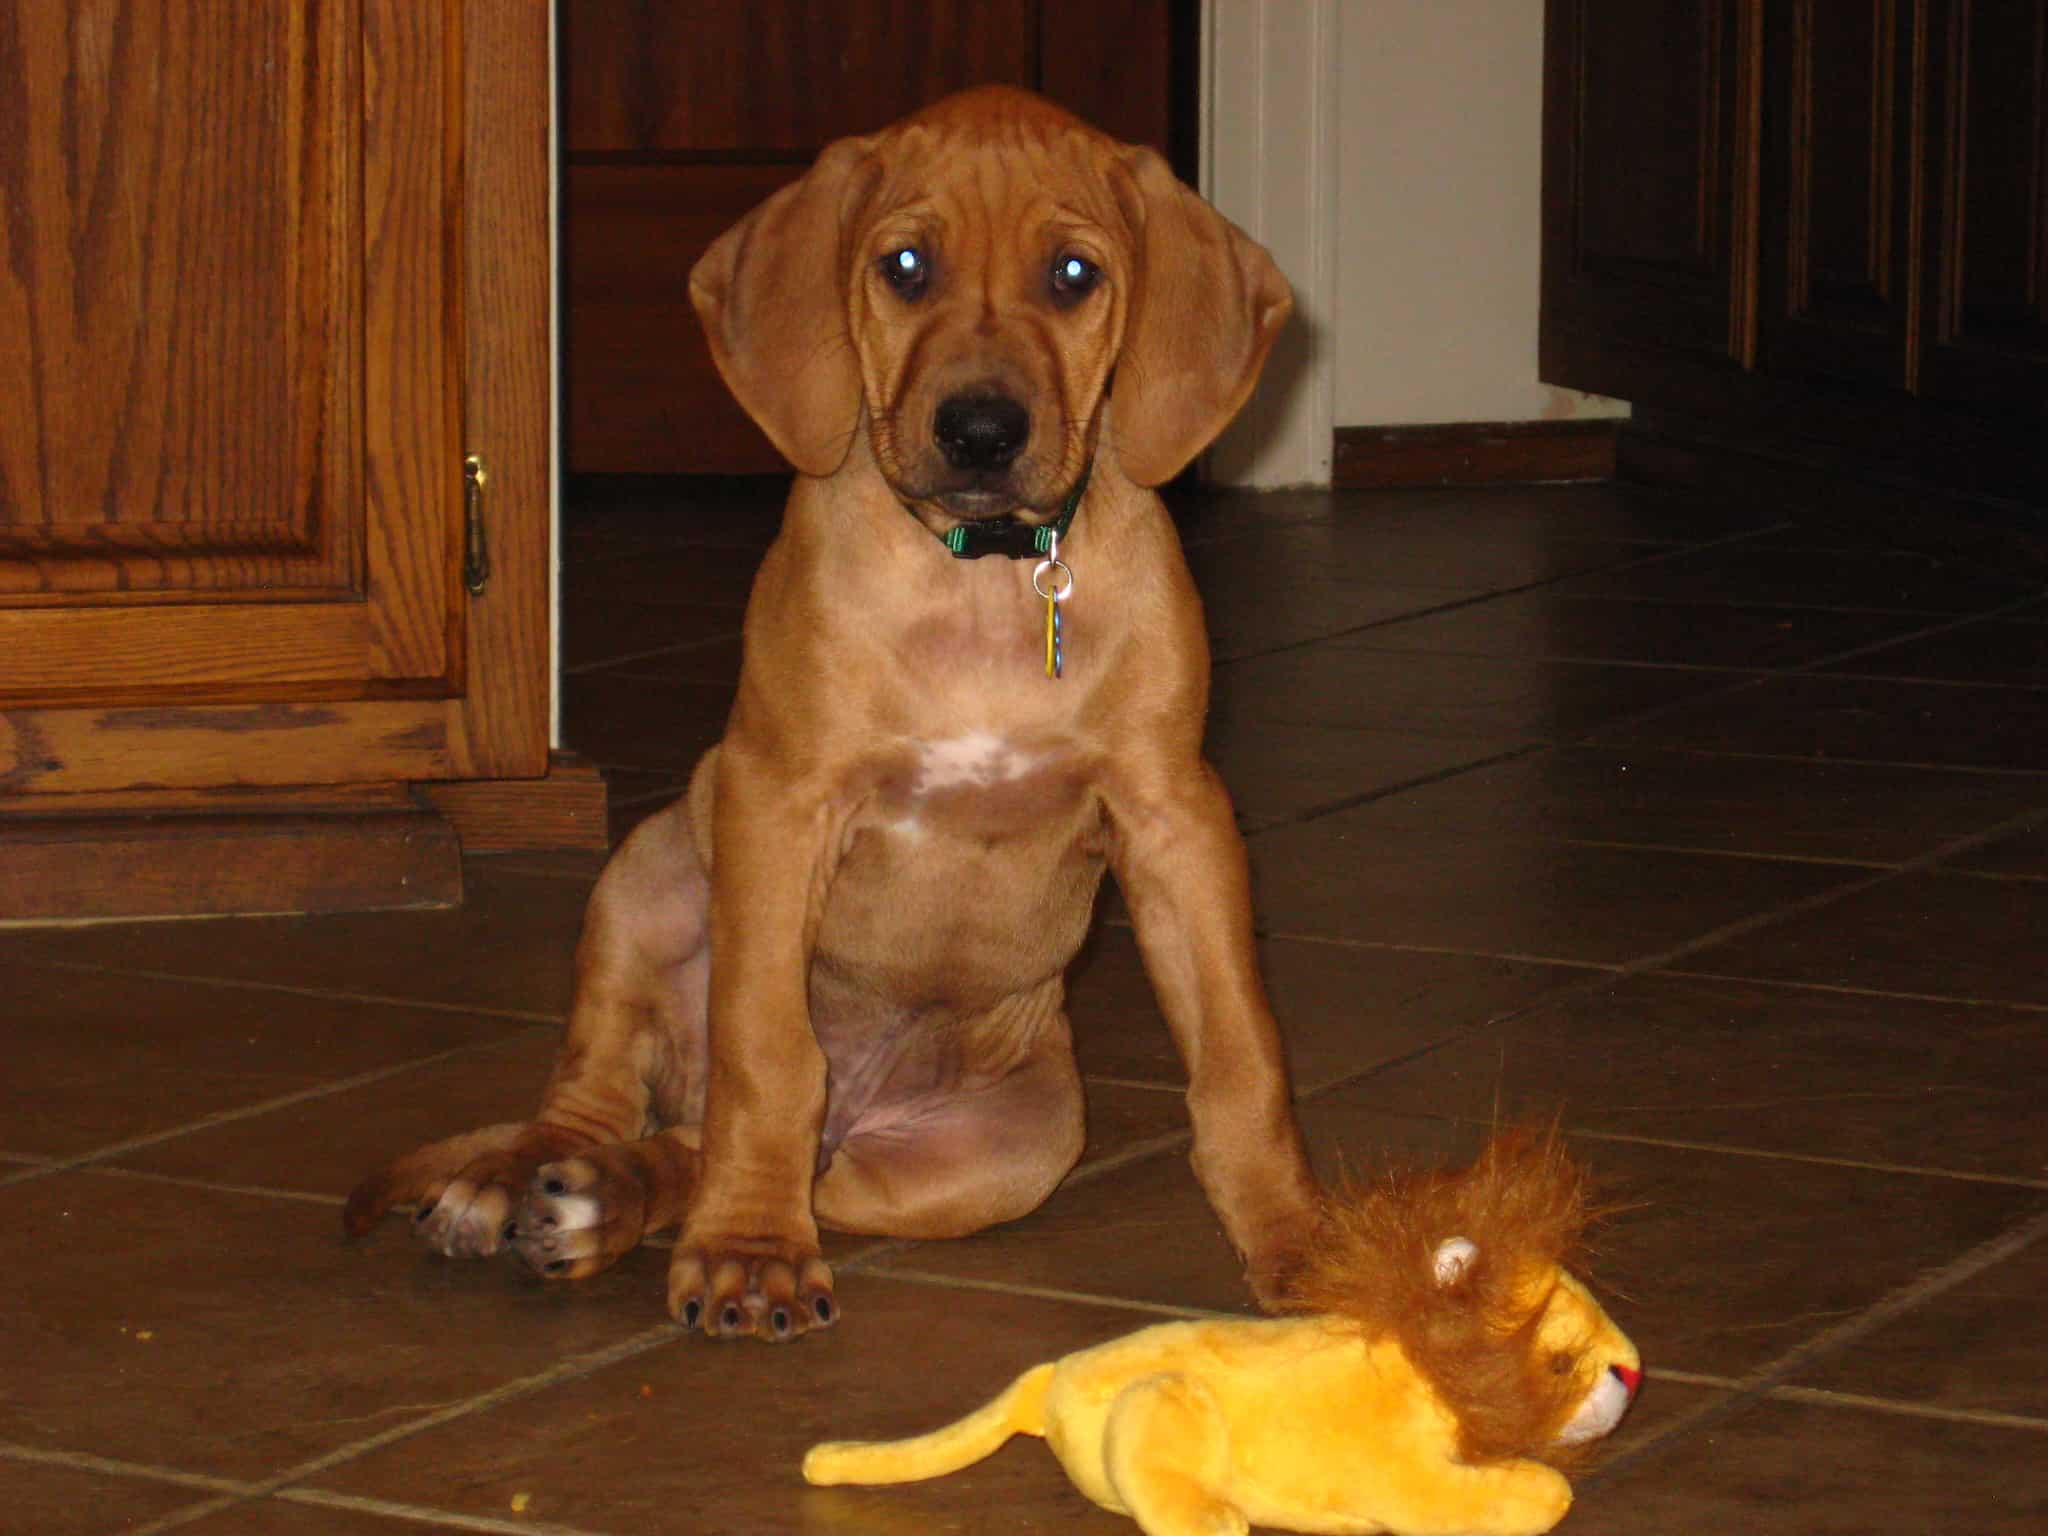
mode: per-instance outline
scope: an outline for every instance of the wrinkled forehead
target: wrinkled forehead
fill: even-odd
[[[1090,230],[1121,244],[1132,238],[1125,203],[1119,194],[1120,145],[1073,119],[1019,117],[969,123],[911,120],[876,137],[872,162],[880,171],[864,205],[862,222],[869,230],[893,222],[928,229],[996,251],[1047,227]]]

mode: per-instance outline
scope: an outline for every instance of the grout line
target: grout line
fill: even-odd
[[[1192,1126],[1139,1141],[1114,1153],[1078,1165],[1060,1182],[1058,1189],[1062,1192],[1079,1187],[1128,1166],[1193,1143]],[[874,1270],[874,1265],[897,1254],[925,1245],[930,1239],[882,1239],[851,1257],[833,1264],[834,1273],[894,1273]]]
[[[1667,1381],[1676,1384],[1732,1391],[1740,1388],[1742,1379],[1718,1374],[1695,1372],[1680,1369],[1644,1366],[1644,1375],[1650,1381]]]
[[[1628,962],[1589,960],[1518,952],[1373,940],[1262,927],[1255,930],[1256,939],[1312,945],[1336,949],[1474,959],[1614,975],[1625,973]],[[1103,927],[1125,932],[1134,931],[1128,916],[1106,916],[1102,920]]]
[[[1939,871],[1942,875],[1997,883],[2020,884],[2038,884],[2048,880],[2048,869],[2038,873],[2001,870],[1960,868],[1950,868]]]
[[[1415,789],[1427,787],[1462,775],[1554,750],[1554,744],[1542,741],[1531,741],[1518,746],[1431,772],[1352,794],[1338,797],[1278,816],[1260,819],[1255,829],[1246,828],[1246,836],[1280,827],[1300,825]]]
[[[1881,640],[1868,642],[1818,658],[1806,664],[1804,670],[1836,665],[1856,658],[1918,641],[1984,621],[1996,621],[2011,613],[2033,606],[2039,602],[2041,595],[2037,592],[1986,609],[1952,617],[1942,622],[1933,623],[1916,630]],[[1926,679],[1895,679],[1906,681],[1926,681]]]
[[[1902,1285],[1853,1318],[1817,1334],[1744,1377],[1727,1396],[1693,1409],[1601,1466],[1584,1481],[1589,1486],[1659,1454],[1689,1434],[1737,1414],[1781,1386],[1793,1389],[1787,1378],[2021,1252],[2048,1235],[2048,1210],[1973,1248],[1946,1264]]]
[[[38,967],[78,973],[133,978],[210,987],[275,993],[310,999],[457,1014],[469,1018],[506,1021],[519,1024],[561,1027],[567,1015],[392,995],[350,992],[338,989],[301,986],[255,979],[202,973],[192,974],[152,968],[138,968],[97,961],[45,959],[27,962]]]
[[[1817,670],[1872,650],[1926,638],[2036,601],[2038,595],[2030,595],[1984,613],[1940,616],[1940,621],[1875,642],[1824,653],[1791,667],[1765,670],[1725,667],[1666,667],[1662,669],[1725,674],[1738,678],[1725,688],[1711,689],[1619,716],[1573,735],[1533,741],[1521,747],[1383,787],[1333,799],[1281,816],[1260,819],[1244,829],[1247,837],[1281,826],[1300,825],[1416,788],[1420,788],[1539,753],[1604,742],[1615,745],[1614,734],[1707,700],[1722,699],[1781,680],[1811,676],[1826,677],[1840,675]],[[1314,640],[1302,641],[1255,655],[1269,655],[1354,636],[1420,618],[1454,611],[1502,596],[1524,593],[1555,584],[1555,580],[1492,592],[1392,618],[1383,619]],[[1796,754],[1700,753],[1706,755],[1757,757],[1809,763],[1821,760]],[[1947,764],[1876,763],[1866,759],[1852,759],[1859,765],[1947,770]],[[1614,661],[1588,657],[1585,664],[1658,668],[1659,664]],[[1574,658],[1542,658],[1576,665]],[[1465,654],[1453,652],[1428,652],[1415,654]],[[1242,656],[1230,658],[1231,662],[1253,658]],[[1688,750],[1660,746],[1658,750]],[[1218,670],[1230,663],[1218,662]]]
[[[1688,968],[1660,968],[1657,974],[1680,978],[1735,983],[1846,996],[1944,1004],[1973,1008],[1999,1008],[2031,1013],[2048,1012],[2048,1003],[2011,999],[1873,988]]]
[[[224,1509],[265,1497],[284,1495],[293,1485],[368,1454],[436,1428],[585,1377],[686,1336],[678,1323],[663,1322],[609,1346],[573,1355],[541,1371],[514,1380],[302,1462],[226,1498],[134,1528],[125,1536],[150,1536],[188,1524]],[[476,1529],[548,1530],[545,1526],[523,1523],[513,1526],[471,1526]]]
[[[1959,1408],[1822,1388],[1781,1385],[1767,1389],[1762,1395],[1769,1400],[1880,1413],[1885,1415],[1996,1428],[2048,1433],[2048,1417],[1984,1409]],[[1726,1391],[1741,1390],[1742,1380],[1721,1375],[1666,1368],[1647,1368],[1647,1380]]]
[[[1083,1081],[1088,1085],[1166,1094],[1185,1095],[1187,1088],[1185,1081],[1130,1078],[1083,1073]]]
[[[1867,682],[1958,690],[1976,690],[1988,692],[2012,692],[2035,693],[2048,692],[2048,684],[2006,681],[1990,681],[1896,673],[1872,673],[1830,670],[1826,672],[1802,673],[1796,675],[1856,682]]]
[[[1896,1416],[1986,1427],[2048,1433],[2048,1418],[1988,1410],[1944,1407],[1936,1404],[1915,1404],[1887,1398],[1815,1388],[1781,1385],[1769,1389],[1764,1395],[1773,1401],[1786,1401],[1815,1406],[1853,1409]]]
[[[1216,670],[1254,659],[1301,650],[1401,623],[1452,612],[1500,598],[1527,594],[1570,581],[1598,576],[1605,577],[1757,538],[1756,532],[1727,535],[1696,544],[1661,546],[1644,556],[1504,586],[1490,588],[1430,606],[1381,617],[1319,636],[1285,643],[1260,651],[1236,654],[1214,664]],[[1598,539],[1560,542],[1609,543]]]
[[[1692,844],[1670,844],[1641,841],[1576,837],[1545,838],[1538,841],[1559,846],[1685,855],[1700,857],[1864,870],[1874,872],[1895,872],[1905,867],[1904,861],[1860,859],[1792,853],[1778,853],[1738,848],[1718,848]]]
[[[598,1536],[589,1529],[521,1516],[510,1518],[466,1514],[439,1508],[411,1505],[370,1497],[313,1489],[286,1489],[272,1496],[278,1501],[296,1505],[347,1511],[431,1525],[440,1528],[490,1533],[494,1536]]]
[[[1775,1162],[1781,1162],[1955,1182],[2048,1191],[2048,1178],[1996,1174],[1974,1171],[1806,1153],[1733,1143],[1695,1141],[1608,1131],[1575,1124],[1565,1126],[1566,1133],[1575,1139]],[[1471,1124],[1485,1124],[1468,1116],[1443,1116]],[[1383,1111],[1391,1113],[1414,1113],[1380,1106]]]
[[[338,1209],[346,1204],[344,1197],[276,1187],[251,1185],[110,1164],[88,1166],[73,1170],[108,1177],[115,1177],[207,1191],[287,1201]]]
[[[1064,1302],[1180,1320],[1249,1320],[1250,1314],[1164,1303],[1014,1282],[955,1276],[910,1268],[862,1271],[870,1278],[901,1281],[930,1288],[963,1290],[1035,1300]]]
[[[1256,936],[1263,939],[1295,943],[1317,944],[1335,948],[1489,960],[1566,969],[1612,976],[1625,973],[1630,962],[1589,960],[1516,951],[1467,948],[1451,945],[1431,945],[1365,940],[1279,929],[1259,929]]]
[[[1305,1105],[1357,1085],[1377,1075],[1387,1073],[1469,1039],[1485,1031],[1508,1025],[1553,1005],[1612,984],[1610,977],[1583,978],[1472,1023],[1440,1038],[1386,1058],[1351,1073],[1336,1076],[1294,1095],[1297,1105]],[[1455,1119],[1450,1116],[1419,1115],[1429,1119]],[[1417,1115],[1412,1111],[1391,1111],[1397,1114]]]
[[[251,1119],[383,1081],[450,1060],[489,1053],[534,1037],[539,1032],[530,1028],[496,1040],[468,1044],[358,1074],[252,1104],[216,1112],[168,1129],[102,1146],[87,1153],[0,1178],[0,1187],[61,1173],[93,1168],[110,1160],[206,1130]]]
[[[234,1479],[106,1457],[91,1453],[47,1448],[0,1440],[0,1461],[10,1460],[57,1467],[102,1475],[170,1484],[203,1492],[244,1494],[255,1485]]]
[[[1130,1165],[1191,1143],[1193,1139],[1192,1126],[1141,1140],[1116,1152],[1081,1164],[1071,1171],[1061,1183],[1062,1189],[1084,1185]]]
[[[1694,744],[1612,739],[1605,735],[1611,728],[1632,723],[1635,716],[1598,726],[1587,735],[1561,745],[1606,750],[1630,749],[1702,756],[1853,769],[1879,769],[1995,777],[2048,778],[2048,769],[1929,761],[1830,757],[1822,755],[1709,747]],[[1694,701],[1719,695],[1694,695]]]
[[[1631,732],[1642,725],[1698,705],[1731,699],[1774,683],[1796,679],[1834,676],[1818,670],[1884,645],[1903,644],[1967,624],[1987,615],[1981,611],[1962,615],[1944,614],[1928,625],[1886,639],[1816,656],[1794,667],[1764,672],[1721,688],[1707,690],[1626,714],[1580,732],[1561,745],[1581,745],[1617,742],[1616,732]],[[1793,754],[1756,754],[1809,762],[1822,760]],[[2011,601],[1988,612],[1994,614],[2034,599],[2030,598]],[[1620,744],[1629,744],[1625,735],[1619,738]],[[1869,763],[1864,759],[1844,759],[1859,763]],[[1929,764],[1909,766],[1940,767],[1944,765]]]
[[[1657,954],[1646,956],[1621,968],[1624,975],[1668,968],[1671,962],[1753,932],[1810,913],[1904,876],[1925,871],[1946,859],[2002,839],[2048,819],[2048,810],[2037,809],[2016,815],[1985,830],[1955,838],[1905,862],[1861,878],[1844,881],[1770,911],[1738,919]]]

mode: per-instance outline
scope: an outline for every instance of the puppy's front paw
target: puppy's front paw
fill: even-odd
[[[512,1248],[534,1269],[548,1279],[580,1279],[609,1267],[642,1240],[646,1221],[646,1193],[634,1164],[614,1148],[599,1148],[582,1155],[543,1165],[536,1171],[509,1229]]]
[[[1290,1310],[1295,1280],[1314,1243],[1316,1220],[1314,1213],[1305,1213],[1294,1220],[1275,1223],[1245,1255],[1247,1284],[1262,1311],[1274,1313]]]
[[[830,1272],[814,1245],[793,1241],[750,1238],[700,1238],[690,1233],[674,1252],[669,1277],[669,1309],[686,1328],[702,1328],[707,1336],[720,1338],[750,1336],[769,1342],[789,1342],[810,1331],[831,1327],[839,1317]]]

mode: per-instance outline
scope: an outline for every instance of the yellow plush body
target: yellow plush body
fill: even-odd
[[[1404,1231],[1396,1261],[1424,1267],[1421,1314],[1439,1297],[1448,1318],[1408,1317],[1409,1339],[1342,1311],[1283,1318],[1181,1322],[1155,1326],[1031,1369],[976,1413],[930,1434],[894,1443],[831,1442],[812,1448],[802,1470],[812,1483],[894,1483],[937,1476],[980,1460],[1018,1432],[1043,1436],[1076,1486],[1099,1506],[1132,1516],[1149,1536],[1225,1536],[1257,1525],[1330,1536],[1391,1532],[1403,1536],[1517,1536],[1551,1530],[1570,1506],[1565,1476],[1536,1458],[1605,1433],[1620,1419],[1641,1376],[1637,1351],[1572,1274],[1527,1252],[1496,1255],[1457,1232],[1429,1239]],[[1415,1359],[1469,1361],[1471,1374],[1493,1377],[1482,1392],[1516,1399],[1506,1408],[1443,1389]],[[1498,1143],[1467,1180],[1500,1162]],[[1460,1303],[1480,1309],[1473,1319],[1455,1315]],[[1340,1242],[1346,1264],[1361,1256]]]

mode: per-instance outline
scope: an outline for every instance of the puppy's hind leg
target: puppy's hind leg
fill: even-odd
[[[392,1205],[415,1204],[414,1231],[429,1246],[450,1257],[490,1256],[518,1235],[517,1214],[532,1192],[562,1178],[544,1171],[572,1158],[644,1136],[657,1106],[670,1119],[689,1113],[693,1087],[701,1093],[708,886],[691,834],[687,807],[681,803],[642,825],[614,857],[591,897],[577,959],[577,987],[568,1032],[535,1119],[498,1125],[421,1147],[368,1178],[350,1197],[343,1219],[352,1235],[367,1231]],[[595,1272],[637,1242],[659,1200],[636,1215],[622,1199],[602,1223],[609,1233],[597,1252],[578,1252],[572,1265],[555,1265],[565,1255],[520,1251],[546,1275],[566,1277]]]

